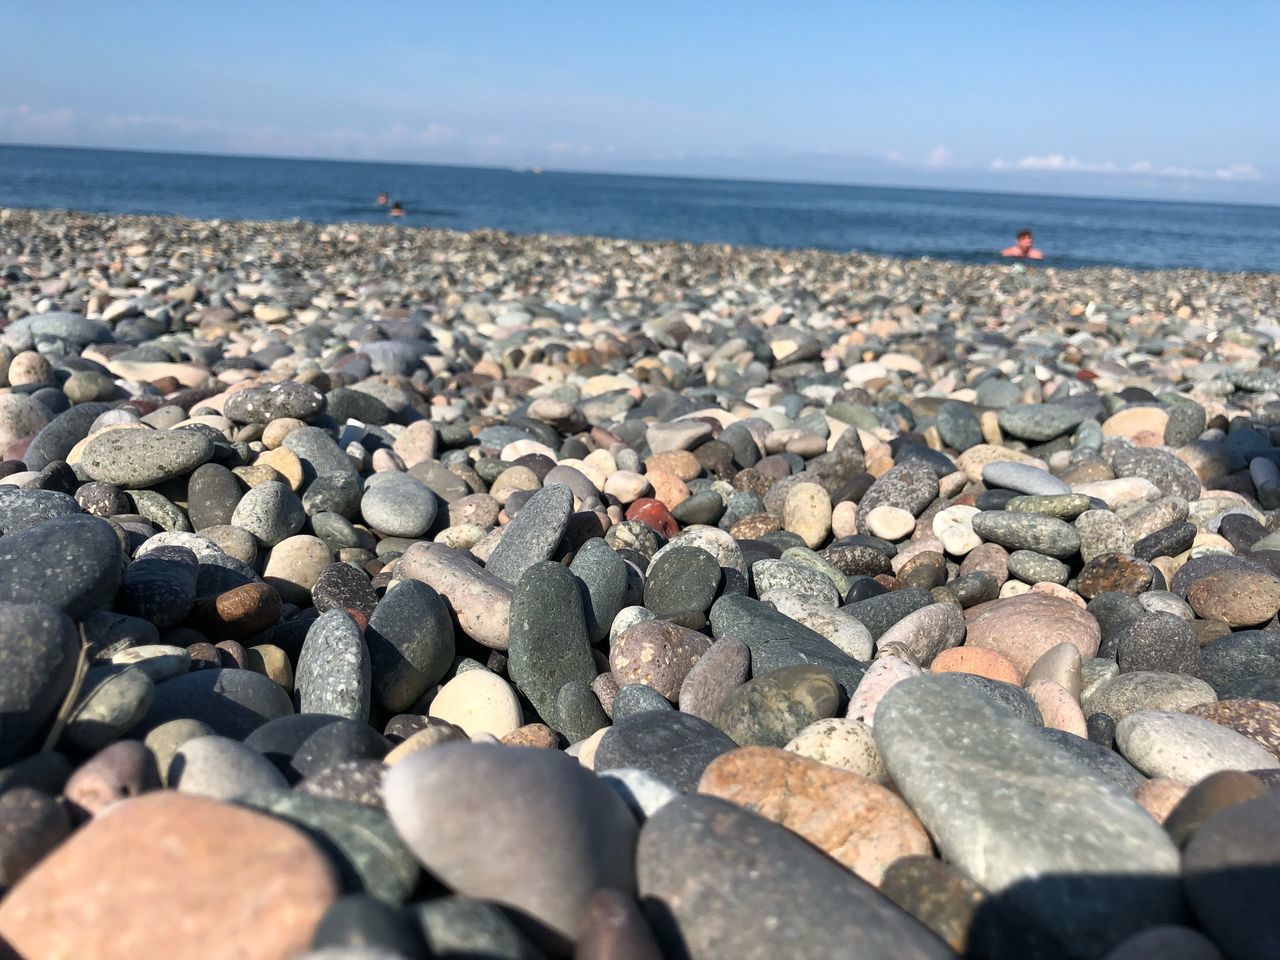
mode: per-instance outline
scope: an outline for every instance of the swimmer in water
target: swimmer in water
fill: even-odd
[[[1043,259],[1043,252],[1034,247],[1033,233],[1028,229],[1023,229],[1017,235],[1015,245],[1002,249],[1001,256],[1009,258]]]
[[[377,197],[377,205],[382,206],[386,206],[389,200],[387,192],[380,192]]]
[[[398,201],[391,204],[389,211],[389,215],[393,217],[403,217],[405,214],[402,206]]]

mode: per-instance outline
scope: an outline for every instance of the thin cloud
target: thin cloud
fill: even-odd
[[[1185,180],[1214,180],[1228,182],[1257,181],[1262,179],[1262,173],[1251,163],[1236,163],[1215,168],[1208,168],[1177,165],[1158,165],[1146,160],[1139,160],[1124,164],[1111,160],[1085,161],[1074,156],[1053,153],[1044,155],[1030,155],[1014,161],[997,158],[990,163],[991,170],[1002,172],[1055,172],[1118,175],[1142,175]]]
[[[930,168],[941,168],[950,166],[952,162],[952,155],[950,149],[944,145],[938,145],[931,150],[924,161],[924,166]]]

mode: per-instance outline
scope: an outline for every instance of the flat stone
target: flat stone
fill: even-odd
[[[1015,491],[1023,494],[1048,497],[1070,494],[1070,487],[1047,471],[1028,464],[1006,461],[986,464],[982,470],[982,478],[987,487],[996,487]]]
[[[299,830],[271,818],[205,798],[164,791],[125,801],[105,817],[93,819],[47,857],[0,903],[0,935],[21,955],[31,957],[89,957],[114,960],[152,955],[181,960],[210,960],[235,955],[251,960],[285,960],[305,950],[323,913],[339,897],[338,881],[326,857]]]
[[[1091,773],[1032,731],[950,677],[923,676],[902,682],[889,692],[876,715],[875,738],[886,766],[905,799],[929,829],[944,856],[993,892],[1010,898],[1079,956],[1095,955],[1151,923],[1176,919],[1179,913],[1178,854],[1164,832],[1117,786]],[[1143,875],[1145,882],[1122,885],[1106,878]],[[1070,845],[1060,842],[1064,834],[1074,838]]]
[[[929,854],[932,844],[922,825],[897,795],[862,776],[773,748],[752,746],[731,751],[715,759],[705,770],[697,786],[700,794],[720,797],[785,826],[806,839],[872,885],[879,885],[887,866],[901,856]]]
[[[652,711],[626,718],[608,728],[595,751],[595,769],[600,772],[621,768],[636,768],[682,792],[693,792],[707,765],[718,756],[734,748],[736,744],[720,730],[705,721],[686,713],[667,711]]]
[[[1068,558],[1078,553],[1081,545],[1079,533],[1073,526],[1057,518],[1043,515],[1002,511],[984,511],[973,516],[970,521],[974,531],[984,540],[996,543],[1009,550],[1028,550],[1058,558]]]
[[[89,442],[82,452],[79,466],[93,479],[127,489],[143,489],[189,473],[213,457],[214,445],[203,432],[190,429],[172,430],[114,430],[100,434]]]
[[[572,942],[582,909],[593,892],[606,887],[629,893],[633,888],[636,823],[623,801],[588,771],[558,752],[472,744],[448,744],[416,754],[390,770],[385,786],[387,808],[396,827],[421,863],[434,875],[460,894],[493,900],[525,912],[548,928],[552,941]],[[483,834],[486,856],[475,856],[474,837]]]
[[[394,584],[378,602],[369,619],[364,639],[367,647],[371,674],[373,702],[387,714],[405,712],[431,687],[443,678],[452,664],[455,654],[455,639],[452,619],[443,598],[431,587],[418,581],[407,580]]]
[[[1058,404],[1019,404],[1005,407],[998,412],[998,420],[1001,430],[1020,439],[1040,443],[1052,440],[1076,428],[1087,418],[1083,412]]]
[[[485,566],[487,572],[508,584],[515,585],[525,571],[538,562],[550,559],[559,545],[573,511],[574,499],[572,491],[567,486],[557,485],[540,489],[521,509],[514,519],[505,528],[502,540],[489,556]]]
[[[236,423],[255,423],[266,424],[274,420],[289,418],[305,421],[313,421],[325,411],[325,398],[321,391],[310,384],[288,381],[238,390],[229,397],[223,407],[224,416]]]
[[[1116,740],[1119,751],[1136,767],[1150,777],[1167,777],[1191,785],[1218,771],[1280,768],[1280,761],[1265,748],[1239,733],[1200,717],[1164,710],[1139,710],[1117,720]]]
[[[637,884],[652,929],[666,955],[725,960],[769,960],[780,957],[857,957],[861,960],[940,960],[954,956],[948,947],[924,927],[875,892],[873,888],[784,827],[715,797],[684,797],[667,804],[645,823],[637,851]]]

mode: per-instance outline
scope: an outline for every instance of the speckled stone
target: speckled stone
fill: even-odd
[[[712,645],[711,640],[699,633],[662,620],[638,622],[624,631],[610,644],[609,661],[614,678],[621,688],[629,684],[646,684],[670,701],[677,700],[684,682],[692,669]]]
[[[143,489],[189,473],[211,458],[214,452],[213,443],[199,430],[180,429],[176,430],[114,430],[99,434],[87,444],[82,453],[79,465],[91,479],[126,489]]]
[[[1198,704],[1184,711],[1191,715],[1204,718],[1231,729],[1254,740],[1280,759],[1280,704],[1266,701],[1241,699]]]
[[[299,656],[295,680],[296,695],[299,712],[326,714],[365,721],[369,720],[372,692],[372,683],[370,654],[359,627],[348,613],[338,610],[330,610],[319,617],[308,631]]]
[[[1083,955],[1099,953],[1153,922],[1176,919],[1179,914],[1178,853],[1159,826],[1114,785],[1088,772],[1033,731],[949,677],[923,676],[901,682],[887,695],[877,715],[875,739],[894,783],[932,834],[944,856],[995,893],[1003,894]],[[1020,881],[1058,874],[1071,876],[1072,910],[1062,911],[1059,898],[1066,892],[1052,884],[1025,884]],[[1151,881],[1126,887],[1085,878],[1097,873],[1142,875]],[[1060,843],[1062,834],[1073,836],[1072,844]]]
[[[786,956],[821,957],[856,956],[865,960],[942,960],[953,956],[947,946],[921,925],[874,892],[871,887],[787,829],[716,797],[683,797],[667,804],[645,823],[637,851],[638,893],[650,907],[647,917],[665,955],[762,960]]]
[[[783,747],[813,721],[834,716],[840,702],[840,687],[829,671],[814,666],[800,665],[778,669],[756,677],[730,694],[717,713],[715,724],[738,744]]]

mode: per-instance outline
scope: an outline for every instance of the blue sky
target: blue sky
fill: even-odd
[[[8,41],[0,66],[0,142],[475,164],[1129,196],[1280,202],[1280,2],[959,3],[578,3],[296,2],[289,0],[205,3],[80,0],[6,0],[3,18]]]

